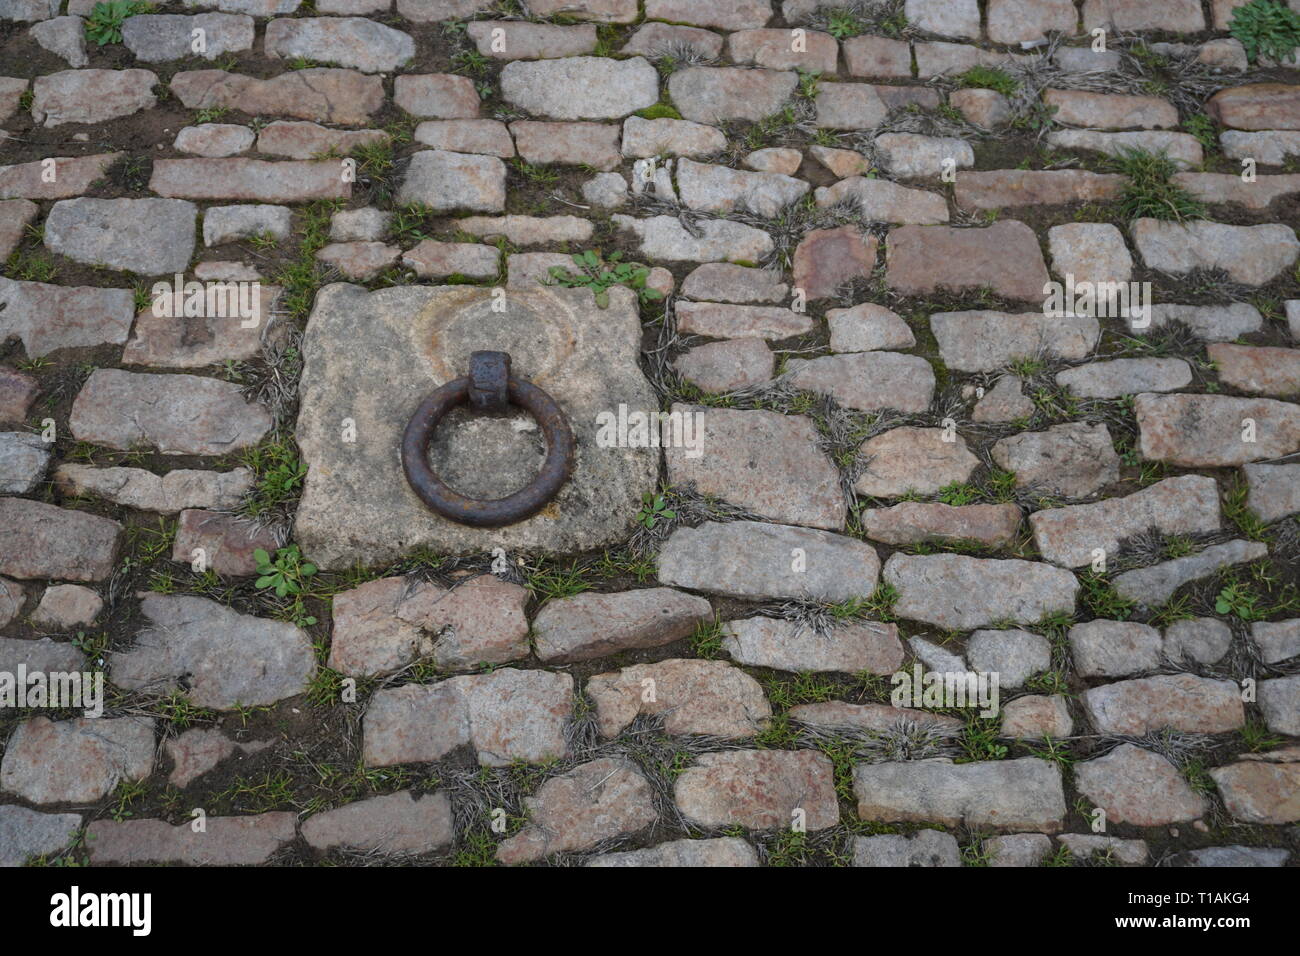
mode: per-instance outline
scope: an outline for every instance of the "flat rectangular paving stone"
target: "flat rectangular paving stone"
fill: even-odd
[[[343,166],[340,160],[305,161],[269,161],[241,158],[197,159],[155,160],[149,185],[150,189],[163,196],[205,200],[239,200],[273,203],[350,198],[352,183],[343,176]]]
[[[875,590],[881,565],[874,549],[863,541],[823,531],[750,521],[707,522],[693,528],[684,526],[675,529],[661,549],[657,561],[659,582],[673,586],[749,599],[811,599],[831,603],[868,598]]]
[[[827,455],[818,449],[816,429],[809,418],[759,410],[703,408],[674,403],[672,411],[690,417],[698,431],[698,448],[693,451],[679,442],[665,449],[669,482],[674,485],[693,484],[697,492],[721,498],[731,504],[780,523],[838,530],[844,526],[847,505],[840,487],[838,471]]]
[[[21,498],[0,497],[0,574],[22,579],[45,578],[76,581],[102,581],[113,573],[122,524],[108,518]]]
[[[589,290],[534,287],[509,292],[504,313],[494,310],[491,289],[462,286],[389,288],[372,293],[355,286],[334,283],[319,291],[303,344],[305,365],[296,435],[308,472],[294,535],[314,561],[327,568],[388,562],[421,547],[443,552],[472,552],[495,548],[579,552],[624,541],[644,493],[652,491],[658,478],[658,450],[639,443],[606,443],[601,437],[605,411],[616,419],[620,408],[656,412],[659,406],[638,366],[641,328],[632,291],[612,287],[608,309],[597,308]],[[573,472],[554,500],[536,516],[500,529],[482,529],[452,522],[430,511],[408,485],[397,458],[402,435],[417,406],[437,387],[466,374],[471,350],[496,349],[512,354],[514,374],[542,387],[559,403],[578,442]],[[532,481],[542,460],[541,443],[530,415],[516,408],[510,416],[484,417],[457,410],[448,416],[432,446],[432,467],[441,477],[463,493],[488,498],[504,497]],[[350,445],[337,440],[340,421],[353,419],[358,441]],[[376,356],[382,356],[382,374],[376,374]]]
[[[1125,497],[1111,498],[1100,502],[1040,510],[1031,514],[1029,519],[1037,546],[1044,559],[1066,567],[1080,567],[1092,563],[1095,549],[1102,549],[1109,559],[1118,554],[1121,541],[1154,529],[1165,535],[1203,533],[1219,530],[1221,520],[1217,484],[1209,476],[1185,475],[1165,479]]]
[[[777,71],[728,67],[691,66],[674,72],[668,81],[668,92],[684,119],[700,123],[716,124],[730,120],[757,122],[777,112],[793,93],[798,83],[798,75],[793,71]]]
[[[123,780],[137,781],[149,777],[155,762],[155,719],[136,717],[83,717],[54,721],[42,714],[19,723],[9,738],[0,765],[0,788],[34,804],[92,803],[106,796]]]
[[[353,802],[308,817],[302,824],[302,835],[309,845],[320,850],[338,849],[394,855],[430,853],[451,843],[455,837],[451,801],[445,793],[422,794],[418,799],[413,791],[406,790]]]
[[[220,70],[181,71],[174,75],[168,87],[187,109],[204,110],[224,107],[254,116],[280,116],[346,126],[362,126],[383,107],[385,96],[383,82],[380,77],[351,70],[332,68],[310,68],[285,73],[266,79]]]
[[[235,866],[264,864],[278,850],[296,837],[296,814],[285,811],[274,811],[250,816],[206,818],[205,831],[195,832],[189,821],[174,826],[163,819],[110,820],[104,819],[93,821],[87,831],[87,844],[92,865],[124,866],[135,863],[178,863],[195,866]]]
[[[193,254],[198,207],[184,200],[151,198],[110,200],[82,197],[57,201],[46,217],[42,241],[49,250],[81,263],[145,275],[170,275],[186,271]]]
[[[144,446],[155,448],[162,454],[222,455],[254,445],[272,428],[271,416],[264,406],[246,400],[237,384],[199,376],[136,373],[113,369],[96,369],[75,398],[68,423],[77,439],[127,451]]]
[[[668,261],[713,262],[760,262],[774,251],[772,236],[762,229],[723,219],[706,219],[695,223],[697,232],[688,232],[676,216],[661,215],[642,219],[616,214],[610,220],[619,228],[634,233],[640,242],[639,254],[651,259]]]
[[[121,153],[104,153],[89,156],[69,157],[51,157],[42,160],[14,165],[0,166],[0,199],[64,199],[79,196],[87,191],[119,157]]]
[[[1221,395],[1165,394],[1144,393],[1136,397],[1134,407],[1139,430],[1139,449],[1144,458],[1185,467],[1221,467],[1284,457],[1300,450],[1300,405],[1265,398],[1241,398]]]
[[[679,332],[725,339],[756,338],[775,341],[810,332],[815,325],[807,315],[780,306],[743,305],[678,300],[674,306]]]
[[[826,755],[809,750],[736,750],[702,754],[675,779],[674,802],[688,821],[703,827],[741,826],[753,830],[779,830],[789,827],[796,810],[803,810],[803,820],[808,830],[817,830],[838,825],[840,815],[835,792],[833,767]]]
[[[0,278],[0,338],[18,337],[29,358],[36,358],[61,349],[125,343],[129,332],[134,306],[133,290],[57,285]]]
[[[1023,206],[1105,201],[1117,198],[1126,180],[1119,174],[1101,174],[1080,170],[993,170],[989,171],[965,171],[958,175],[954,192],[957,205],[967,209],[994,209]]]
[[[1052,317],[1041,312],[1012,313],[984,310],[967,311],[934,313],[930,317],[930,326],[939,348],[940,356],[948,368],[968,372],[990,372],[1009,366],[1018,358],[1036,358],[1046,355],[1066,359],[1082,359],[1090,354],[1100,337],[1100,324],[1096,318],[1084,315]]]
[[[315,62],[327,63],[371,73],[392,71],[413,60],[416,52],[414,39],[408,34],[378,22],[361,17],[299,17],[273,20],[266,25],[264,36],[264,50],[267,56],[289,59],[300,57]]]
[[[212,509],[233,510],[254,486],[254,474],[249,468],[237,468],[227,472],[186,469],[175,469],[161,476],[145,469],[122,467],[98,467],[76,463],[59,464],[54,477],[55,485],[67,495],[100,497],[122,506],[171,515],[186,509]]]
[[[1221,733],[1238,730],[1245,722],[1241,690],[1232,680],[1217,680],[1184,673],[1118,681],[1091,688],[1082,693],[1082,704],[1097,733],[1136,736],[1167,728],[1192,733]]]
[[[1029,226],[1015,220],[1003,220],[984,228],[952,228],[944,226],[900,226],[888,235],[886,285],[903,295],[925,295],[944,289],[955,292],[974,291],[987,287],[1006,298],[1029,301],[1042,301],[1044,284],[1050,280],[1037,237]]]
[[[945,758],[890,763],[858,764],[852,773],[859,819],[880,822],[926,822],[999,831],[1035,831],[1053,834],[1061,829],[1066,810],[1061,772],[1056,764],[1034,757],[956,764]]]
[[[1243,471],[1248,488],[1247,504],[1262,521],[1270,522],[1300,511],[1300,463],[1290,464],[1260,464],[1244,464]]]
[[[1224,269],[1234,281],[1250,285],[1264,285],[1292,266],[1300,254],[1300,241],[1291,227],[1282,223],[1242,226],[1200,220],[1182,223],[1140,217],[1130,225],[1131,236],[1143,260],[1149,268],[1180,275],[1199,268]]]
[[[882,577],[899,593],[893,612],[901,618],[920,621],[948,629],[972,629],[1008,620],[1030,625],[1055,612],[1073,613],[1079,583],[1071,572],[1042,563],[1013,559],[983,559],[955,554],[913,555],[897,552],[887,560]]]
[[[153,108],[158,102],[151,89],[159,83],[158,76],[149,70],[74,69],[39,76],[33,81],[32,116],[35,123],[49,127],[71,124],[99,124]]]

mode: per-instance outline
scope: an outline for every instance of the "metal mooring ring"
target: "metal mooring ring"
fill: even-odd
[[[509,353],[493,351],[478,351],[471,353],[469,375],[454,380],[438,388],[419,406],[405,429],[401,449],[402,464],[409,485],[430,509],[457,523],[482,527],[496,527],[515,523],[531,517],[551,501],[571,474],[575,445],[573,434],[560,407],[542,388],[511,375]],[[434,472],[427,461],[427,448],[440,421],[451,409],[467,401],[477,411],[504,411],[511,403],[528,411],[539,424],[547,445],[547,456],[536,478],[528,486],[504,498],[488,500],[472,498],[452,490]]]

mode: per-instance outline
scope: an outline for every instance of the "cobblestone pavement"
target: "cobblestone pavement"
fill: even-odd
[[[0,0],[0,741],[0,863],[775,865],[1295,865],[1300,849],[1300,240],[1299,0],[618,0],[117,0]],[[556,397],[578,439],[572,479],[536,517],[497,530],[460,526],[429,511],[404,481],[401,433],[424,396],[463,373],[472,350],[508,350],[516,373]],[[432,466],[461,492],[499,498],[532,479],[546,448],[528,414],[457,410],[429,450]]]

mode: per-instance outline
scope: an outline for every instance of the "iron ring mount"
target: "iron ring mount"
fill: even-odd
[[[510,374],[511,356],[506,352],[476,351],[471,354],[469,374],[440,386],[422,402],[406,426],[401,447],[403,469],[410,487],[429,509],[455,522],[476,527],[501,527],[532,517],[554,498],[571,474],[576,440],[562,411],[551,396],[535,385]],[[504,498],[487,500],[468,497],[453,490],[437,476],[428,463],[427,449],[439,423],[451,409],[467,402],[477,412],[502,412],[512,404],[529,412],[537,422],[546,441],[547,455],[537,476],[528,486]]]

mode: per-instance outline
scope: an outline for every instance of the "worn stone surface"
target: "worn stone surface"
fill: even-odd
[[[254,556],[256,549],[274,553],[279,543],[276,536],[270,529],[238,516],[197,509],[188,509],[181,512],[177,523],[172,558],[179,563],[189,563],[198,560],[221,576],[246,576],[256,574],[258,566]]]
[[[1118,157],[1131,150],[1139,150],[1154,153],[1164,153],[1178,168],[1183,169],[1199,166],[1204,158],[1203,148],[1195,138],[1185,133],[1160,131],[1104,132],[1089,130],[1066,129],[1049,133],[1046,138],[1050,145],[1066,150],[1080,150]]]
[[[1136,128],[1151,129],[1176,127],[1179,122],[1177,109],[1170,102],[1159,97],[1085,92],[1081,90],[1048,89],[1043,92],[1043,102],[1056,109],[1054,120],[1061,124],[1099,129],[1123,129]]]
[[[1261,176],[1250,182],[1243,182],[1240,175],[1209,173],[1179,173],[1174,178],[1176,183],[1184,187],[1195,198],[1210,204],[1238,204],[1250,210],[1266,210],[1276,199],[1293,195],[1300,191],[1300,175]]]
[[[182,789],[236,754],[251,755],[270,746],[272,742],[240,742],[232,739],[216,728],[192,728],[165,742],[163,749],[172,762],[172,769],[168,776],[168,782]]]
[[[1300,130],[1300,93],[1295,86],[1282,83],[1259,83],[1233,87],[1218,91],[1206,104],[1206,112],[1224,126],[1242,130]]]
[[[1119,476],[1119,459],[1114,450],[1110,434],[1104,424],[1067,423],[1050,427],[1044,432],[1025,432],[1000,440],[994,444],[991,453],[995,462],[1003,468],[1014,473],[1016,486],[1041,490],[1051,495],[1063,495],[1069,497],[1086,497],[1117,481]]]
[[[1191,367],[1185,360],[1177,358],[1125,358],[1090,363],[1063,370],[1056,375],[1056,383],[1083,398],[1108,399],[1145,392],[1175,391],[1191,384],[1192,378]]]
[[[756,852],[743,840],[736,837],[720,837],[709,839],[685,839],[662,844],[651,848],[603,854],[590,858],[585,865],[591,867],[753,867],[759,866]]]
[[[516,864],[541,859],[554,853],[585,849],[606,840],[633,833],[657,820],[651,785],[630,760],[616,758],[602,758],[581,765],[542,784],[535,796],[524,798],[530,820],[521,831],[500,844],[495,857],[505,864]]]
[[[883,577],[900,592],[894,611],[902,617],[950,629],[972,629],[1007,620],[1031,625],[1052,612],[1073,612],[1078,583],[1070,572],[1040,563],[1011,559],[981,559],[955,554],[917,555],[894,553],[885,564]]]
[[[82,68],[88,65],[89,59],[86,51],[85,32],[85,21],[79,16],[57,16],[35,24],[30,28],[29,33],[42,47],[60,57],[73,68]]]
[[[607,738],[618,736],[638,715],[662,715],[664,732],[673,735],[699,734],[729,738],[751,737],[765,728],[771,710],[760,684],[741,670],[722,661],[672,659],[649,664],[637,664],[617,672],[596,675],[588,680],[585,690],[595,707],[601,735]]]
[[[866,464],[853,486],[858,493],[875,497],[895,497],[911,491],[930,495],[953,483],[967,480],[980,462],[959,435],[952,441],[946,441],[944,429],[905,426],[887,431],[865,441],[859,450],[859,456]]]
[[[244,615],[214,601],[191,596],[148,594],[140,606],[151,626],[139,632],[131,646],[110,656],[112,680],[121,687],[164,695],[184,684],[186,695],[196,706],[225,710],[241,706],[266,705],[304,692],[317,667],[308,634],[288,623]]]
[[[1165,658],[1176,664],[1187,661],[1212,664],[1222,659],[1229,649],[1232,641],[1232,631],[1226,623],[1213,618],[1193,618],[1176,621],[1168,626],[1164,634],[1162,651]]]
[[[691,348],[673,361],[673,367],[683,379],[708,392],[724,392],[750,388],[770,381],[773,377],[775,356],[763,342],[755,338],[741,338],[706,344]]]
[[[85,655],[72,643],[45,638],[30,639],[0,638],[0,668],[10,674],[17,674],[19,666],[25,666],[28,673],[40,671],[45,673],[58,672],[70,673],[82,670],[86,665]],[[21,606],[23,598],[21,590],[16,583],[0,579],[0,619],[8,623],[6,615],[13,616]]]
[[[1300,681],[1295,674],[1291,676],[1261,681],[1259,687],[1259,706],[1264,715],[1266,724],[1272,731],[1300,737]]]
[[[1239,391],[1278,397],[1289,397],[1300,394],[1300,349],[1249,346],[1215,342],[1206,349],[1210,359],[1214,363],[1221,382]]]
[[[285,73],[266,79],[220,70],[181,71],[172,78],[168,87],[186,108],[199,110],[225,107],[251,115],[280,116],[348,126],[362,126],[382,107],[385,98],[382,80],[376,76],[345,69],[315,67]]]
[[[816,97],[816,123],[818,127],[842,130],[864,130],[873,129],[881,124],[887,116],[889,109],[875,87],[869,84],[851,83],[820,84]]]
[[[1033,676],[1049,669],[1051,665],[1051,647],[1047,639],[1037,634],[1017,629],[1000,630],[978,630],[968,638],[966,658],[972,670],[979,672],[998,672],[1001,686],[1014,688],[1022,686]]]
[[[32,376],[6,367],[0,367],[0,423],[11,424],[19,424],[25,421],[39,389],[38,381]]]
[[[348,567],[357,559],[376,563],[395,560],[418,546],[446,552],[477,551],[497,547],[579,552],[623,541],[644,494],[656,487],[658,450],[644,447],[610,448],[597,446],[598,413],[624,405],[633,410],[654,410],[655,402],[637,364],[641,331],[631,291],[612,287],[608,309],[599,309],[587,290],[533,287],[510,294],[505,312],[493,311],[491,289],[462,286],[392,288],[373,292],[338,283],[319,291],[303,345],[305,366],[296,436],[309,470],[296,521],[295,540],[324,568]],[[390,457],[416,406],[437,386],[465,374],[471,350],[502,349],[512,354],[515,373],[545,389],[562,407],[578,442],[573,474],[552,503],[537,516],[503,529],[473,529],[436,516],[417,498]],[[506,418],[474,418],[458,410],[448,418],[457,425],[432,444],[432,463],[437,473],[465,494],[500,497],[531,482],[543,457],[530,417],[521,410]],[[378,353],[386,354],[384,389],[359,395],[355,388]],[[354,419],[359,443],[348,446],[337,441],[340,420]],[[368,316],[364,330],[358,330],[356,315]],[[716,458],[714,450],[689,465]],[[704,448],[717,449],[710,441],[706,426]],[[799,468],[800,487],[807,473]]]
[[[308,817],[302,824],[302,836],[310,846],[320,850],[339,849],[388,855],[413,855],[432,852],[451,843],[455,836],[450,799],[443,793],[426,794],[418,799],[412,791],[404,790],[351,803]]]
[[[502,96],[507,102],[534,115],[562,119],[616,119],[655,104],[659,98],[658,73],[648,61],[639,57],[621,60],[598,57],[568,57],[558,60],[512,61],[502,69],[500,83]]]
[[[188,821],[175,826],[162,819],[113,820],[107,819],[96,820],[87,828],[87,843],[92,864],[125,866],[134,863],[180,863],[188,865],[224,866],[254,865],[266,863],[276,851],[295,838],[295,813],[276,811],[248,816],[207,818],[205,831],[196,833]]]
[[[791,359],[788,363],[788,381],[795,387],[830,396],[842,407],[865,411],[888,409],[909,413],[921,413],[929,408],[935,389],[934,371],[928,361],[920,357],[893,352],[862,352],[809,359]]]
[[[488,212],[502,212],[505,208],[505,166],[498,157],[455,153],[442,150],[426,150],[417,153],[412,158],[398,193],[399,202],[420,202],[434,210],[463,209]]]
[[[1116,592],[1122,596],[1149,606],[1158,606],[1166,602],[1180,586],[1188,582],[1209,576],[1222,568],[1263,558],[1268,555],[1268,546],[1260,542],[1236,540],[1210,546],[1199,552],[1151,566],[1125,572],[1115,577],[1112,582]]]
[[[830,604],[869,597],[875,590],[880,564],[874,550],[867,544],[827,532],[752,521],[707,522],[695,528],[680,526],[668,538],[658,556],[658,577],[662,584],[749,599],[783,598],[819,600]],[[792,560],[797,549],[799,562]]]
[[[154,720],[135,717],[107,718],[76,718],[54,722],[44,716],[36,716],[19,724],[10,736],[0,767],[0,788],[34,804],[85,803],[97,801],[109,793],[123,780],[139,780],[148,776],[154,764]]]
[[[1009,373],[1000,376],[992,387],[979,397],[972,412],[972,421],[979,423],[998,423],[1013,422],[1023,419],[1027,421],[1036,409],[1033,400],[1023,394],[1020,378]]]
[[[498,664],[524,657],[528,650],[528,626],[523,610],[528,596],[523,588],[488,575],[480,575],[447,590],[431,582],[386,577],[335,597],[335,628],[331,646],[330,665],[346,673],[373,674],[396,670],[421,657],[430,656],[441,668],[462,669],[483,664]]]
[[[1052,850],[1050,838],[1043,834],[1008,834],[989,838],[984,841],[984,849],[989,855],[989,867],[1038,867],[1046,857],[1050,856]]]
[[[1280,848],[1250,847],[1234,845],[1232,846],[1209,847],[1193,850],[1174,858],[1173,865],[1180,865],[1200,867],[1279,867],[1284,865],[1290,856],[1290,851]]]
[[[1300,155],[1300,131],[1270,131],[1244,132],[1228,130],[1220,135],[1220,144],[1226,156],[1235,159],[1253,158],[1261,165],[1281,166],[1292,156]]]
[[[1300,511],[1300,464],[1245,464],[1242,469],[1248,489],[1247,505],[1260,519],[1269,522]]]
[[[251,16],[225,13],[202,13],[192,16],[173,14],[139,14],[130,16],[121,22],[121,41],[132,53],[137,60],[151,63],[179,60],[194,55],[211,61],[228,53],[243,52],[252,49],[254,38],[254,22]],[[195,31],[202,31],[205,49],[199,53],[193,49]]]
[[[103,600],[97,592],[83,586],[63,584],[50,586],[45,591],[31,618],[32,625],[41,628],[69,629],[92,623],[98,616],[103,607]]]
[[[946,202],[942,196],[924,189],[905,187],[887,180],[869,178],[855,174],[829,187],[819,187],[814,194],[819,206],[828,207],[843,202],[855,202],[864,217],[871,220],[898,224],[931,225],[949,222],[949,215]]]
[[[1147,862],[1149,854],[1146,842],[1142,840],[1132,840],[1096,834],[1071,833],[1058,835],[1057,839],[1060,845],[1069,851],[1071,858],[1086,861],[1097,859],[1104,861],[1101,865],[1140,866]]]
[[[331,129],[312,122],[279,120],[267,124],[257,133],[257,149],[260,153],[300,160],[319,159],[328,156],[345,156],[362,146],[386,142],[390,137],[382,130],[343,130]]]
[[[403,253],[401,260],[404,266],[411,269],[421,278],[442,278],[458,274],[467,278],[494,278],[500,270],[500,249],[484,244],[422,240],[419,244]]]
[[[973,149],[966,141],[957,138],[928,136],[910,133],[886,133],[877,137],[874,141],[878,162],[893,175],[905,178],[932,178],[974,165],[975,158]]]
[[[1250,285],[1264,285],[1293,264],[1300,253],[1300,241],[1289,226],[1277,223],[1257,226],[1238,226],[1206,221],[1180,223],[1138,218],[1131,226],[1132,239],[1148,267],[1176,274],[1184,274],[1196,268],[1215,268],[1225,270],[1233,280]]]
[[[726,138],[722,131],[706,124],[668,118],[647,119],[630,115],[623,123],[621,147],[623,155],[630,158],[644,158],[669,155],[703,159],[713,156],[725,148]]]
[[[615,215],[612,220],[616,226],[634,233],[640,242],[640,254],[649,258],[668,261],[716,262],[720,261],[753,262],[763,259],[773,248],[772,238],[767,232],[744,224],[721,219],[707,219],[696,224],[697,234],[687,231],[678,218],[671,216],[656,216],[644,219]]]
[[[1162,643],[1160,634],[1155,628],[1135,622],[1098,619],[1073,626],[1068,634],[1076,672],[1083,677],[1123,677],[1157,669],[1161,663]]]
[[[20,337],[28,357],[38,357],[63,348],[125,343],[134,309],[131,290],[57,285],[0,278],[0,335]]]
[[[904,660],[896,625],[872,622],[845,624],[821,631],[799,622],[769,617],[753,617],[729,622],[723,626],[723,647],[736,662],[751,666],[798,672],[804,671],[889,674],[896,670]]]
[[[108,199],[78,198],[58,201],[47,216],[44,232],[44,243],[51,251],[83,263],[150,275],[172,274],[186,270],[193,252],[197,208],[192,203],[174,199]]]
[[[1150,329],[1161,329],[1176,323],[1187,328],[1195,337],[1209,341],[1229,341],[1263,328],[1263,317],[1255,307],[1247,303],[1233,303],[1229,305],[1205,306],[1166,304],[1151,305]],[[1136,335],[1147,331],[1134,328],[1130,319],[1130,327]]]
[[[174,144],[175,150],[207,158],[219,158],[233,156],[251,149],[257,136],[250,128],[235,124],[204,123],[198,125],[185,127],[178,132]]]
[[[1057,32],[1069,35],[1076,33],[1077,14],[1073,0],[990,0],[987,9],[987,30],[989,39],[996,43],[1009,44],[1041,40],[1050,32]]]
[[[975,541],[991,547],[1007,544],[1015,538],[1021,522],[1021,511],[1015,504],[984,504],[952,506],[936,502],[903,502],[888,508],[864,508],[858,512],[862,530],[868,538],[893,545],[901,545],[931,542]]]
[[[79,813],[45,814],[14,804],[0,807],[0,867],[21,867],[27,860],[55,854],[67,847],[81,826],[81,817]]]
[[[908,349],[916,346],[915,338],[910,327],[897,314],[886,308],[872,303],[864,303],[845,309],[829,309],[826,316],[830,332],[830,345],[833,352],[860,352],[887,349]]]
[[[119,467],[97,467],[75,463],[59,465],[54,477],[55,483],[65,494],[98,496],[126,507],[162,513],[175,513],[188,508],[223,509],[234,509],[254,484],[254,475],[248,468],[237,468],[227,472],[177,469],[160,476],[143,469]]]
[[[391,71],[409,62],[415,55],[415,41],[409,34],[361,17],[308,17],[292,19],[274,19],[265,26],[264,46],[267,56],[289,59],[298,58],[356,69],[368,73]]]
[[[345,242],[329,244],[317,251],[315,258],[344,277],[363,281],[373,278],[397,262],[401,254],[400,246],[379,242]]]
[[[1285,621],[1252,623],[1250,627],[1250,639],[1259,652],[1261,660],[1268,664],[1278,663],[1300,654],[1300,618]]]
[[[799,80],[794,71],[748,70],[727,67],[692,66],[673,73],[667,84],[671,99],[686,120],[713,125],[728,120],[744,120],[756,122],[778,111],[795,90]]]
[[[507,766],[516,761],[539,763],[564,756],[569,751],[563,731],[573,709],[573,678],[567,674],[504,668],[483,674],[453,677],[432,685],[411,684],[377,691],[371,699],[362,724],[362,754],[365,764],[372,767],[437,760],[461,746],[471,746],[481,766]]]
[[[0,432],[0,493],[22,495],[32,493],[44,477],[52,452],[51,446],[39,434],[23,432]]]
[[[1210,770],[1228,812],[1235,819],[1254,824],[1278,824],[1293,823],[1300,819],[1300,764],[1290,763],[1240,762]]]
[[[491,21],[471,21],[465,25],[467,34],[474,42],[481,55],[501,60],[534,59],[575,56],[594,52],[597,45],[596,26],[589,24],[559,25],[521,21],[495,20]]]
[[[796,810],[803,810],[805,826],[811,831],[836,825],[839,821],[839,809],[835,794],[832,763],[817,751],[739,750],[699,755],[694,764],[677,777],[673,794],[677,807],[693,824],[708,827],[740,826],[753,830],[773,830],[788,827]]]
[[[45,578],[87,582],[105,580],[113,571],[122,525],[112,519],[21,498],[0,497],[0,574],[22,579]]]
[[[1164,479],[1133,494],[1092,503],[1040,510],[1029,516],[1038,550],[1045,559],[1067,567],[1081,567],[1092,562],[1094,549],[1101,548],[1110,558],[1121,553],[1120,541],[1153,530],[1169,535],[1216,531],[1221,524],[1217,486],[1211,477],[1186,475]]]
[[[580,123],[555,123],[516,121],[509,128],[520,156],[529,163],[583,164],[601,170],[610,170],[619,165],[622,158],[620,147],[620,129],[618,125],[586,122]]]
[[[878,241],[874,236],[861,232],[857,226],[847,225],[833,228],[814,230],[806,234],[795,250],[792,264],[794,288],[803,290],[808,299],[818,299],[832,296],[847,283],[869,278],[875,266]]]
[[[696,411],[702,454],[688,458],[687,449],[675,445],[664,450],[670,483],[682,485],[692,482],[699,493],[717,495],[732,504],[781,523],[836,530],[843,526],[846,509],[835,466],[816,446],[815,428],[809,419],[758,410],[750,411],[718,408],[699,410],[675,404],[673,410],[684,414]]]
[[[1051,738],[1057,740],[1069,737],[1073,731],[1073,722],[1065,697],[1060,695],[1024,695],[1003,705],[1000,736],[1012,739],[1032,739]]]
[[[884,834],[867,837],[854,837],[853,842],[853,867],[962,867],[961,854],[956,838],[950,834],[935,830],[923,829],[909,836],[894,834]]]
[[[744,162],[747,167],[755,171],[792,176],[796,174],[803,160],[803,155],[798,149],[783,147],[774,147],[756,150],[745,157]]]
[[[221,159],[180,159],[155,161],[148,188],[164,196],[204,200],[239,200],[268,203],[297,202],[325,199],[345,199],[350,196],[351,184],[343,178],[338,160],[272,162],[234,157]]]
[[[453,119],[449,120],[433,120],[422,122],[415,128],[414,137],[416,142],[441,150],[463,153],[477,153],[506,158],[515,156],[514,142],[505,123],[489,119]]]
[[[736,64],[750,64],[773,70],[803,70],[807,72],[835,73],[838,56],[838,42],[830,34],[812,30],[806,30],[799,48],[794,50],[789,29],[756,29],[739,30],[727,37],[727,53]]]
[[[923,821],[999,831],[1035,830],[1049,833],[1059,830],[1066,810],[1060,772],[1055,765],[1031,756],[1010,760],[954,764],[946,757],[897,763],[857,764],[853,771],[859,819],[887,822]]]
[[[902,226],[890,232],[888,244],[886,281],[889,287],[905,295],[924,295],[944,289],[952,291],[973,291],[987,286],[1005,298],[1033,301],[1041,300],[1048,274],[1036,236],[1026,224],[1005,219],[983,229],[957,229],[941,226]]]
[[[1234,682],[1199,677],[1189,674],[1175,674],[1119,681],[1092,688],[1082,694],[1082,706],[1098,732],[1137,736],[1164,728],[1196,733],[1220,733],[1236,730],[1244,724],[1244,713],[1239,689]]]
[[[1100,174],[1082,170],[1005,170],[967,171],[958,176],[954,195],[958,205],[968,209],[985,209],[1037,205],[1050,205],[1078,202],[1104,201],[1117,197],[1125,181],[1123,176],[1112,174]]]
[[[1232,466],[1258,460],[1283,457],[1300,449],[1300,406],[1270,399],[1253,399],[1216,395],[1171,394],[1141,394],[1136,397],[1134,404],[1139,430],[1139,449],[1145,458],[1182,466]],[[1249,433],[1247,419],[1254,423],[1254,441],[1243,440]]]
[[[691,208],[714,212],[747,211],[763,217],[773,217],[784,207],[796,201],[810,190],[808,183],[783,174],[737,170],[724,166],[698,163],[684,156],[676,163],[676,184],[681,200]]]
[[[687,636],[702,622],[712,618],[712,608],[707,600],[668,588],[647,588],[617,593],[588,593],[550,600],[533,619],[532,630],[539,658],[545,662],[565,663],[605,656],[627,650],[665,645]]]
[[[78,69],[37,76],[32,85],[33,96],[31,110],[33,120],[36,124],[51,127],[69,124],[98,124],[153,108],[157,102],[151,88],[158,83],[158,77],[151,71],[140,69],[117,70],[103,69]]]
[[[236,384],[196,376],[135,373],[112,369],[96,369],[77,395],[68,422],[76,438],[127,451],[142,446],[155,448],[163,454],[221,455],[255,444],[271,427],[271,417],[263,406],[248,402]]]

